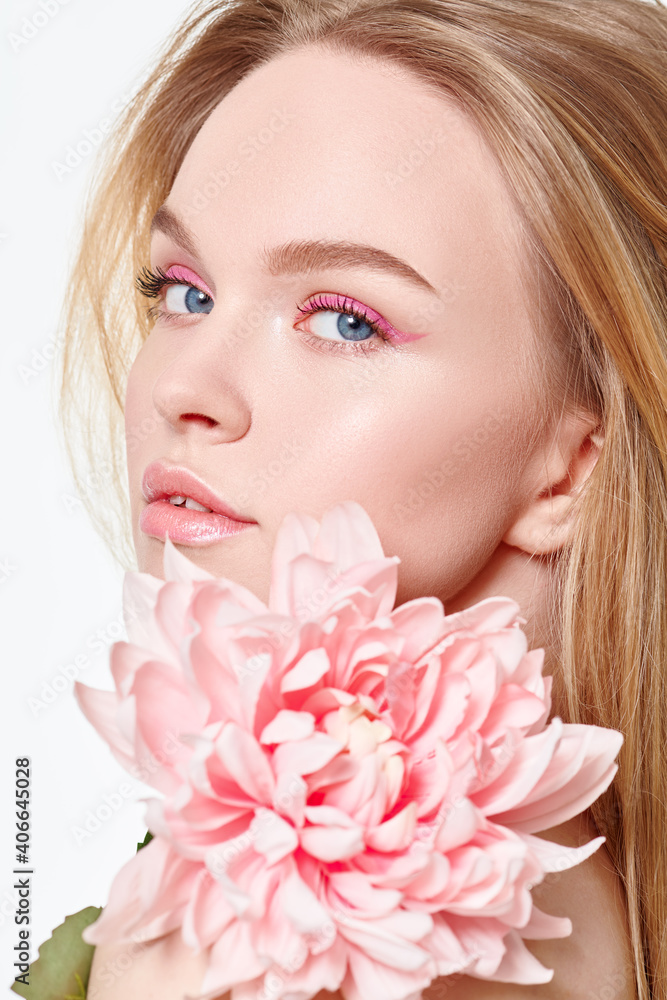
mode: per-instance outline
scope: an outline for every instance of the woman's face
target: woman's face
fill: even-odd
[[[164,534],[140,518],[146,506],[141,477],[152,462],[190,469],[239,515],[257,522],[228,537],[179,541],[180,550],[209,572],[234,579],[267,601],[273,540],[286,513],[297,509],[320,519],[327,508],[343,500],[357,500],[372,518],[386,554],[400,556],[398,602],[433,594],[445,602],[484,571],[534,489],[542,438],[543,394],[530,374],[535,338],[530,285],[522,281],[521,225],[496,163],[468,117],[416,78],[379,62],[308,48],[283,55],[254,70],[221,101],[194,138],[154,229],[150,262],[181,282],[162,289],[157,305],[164,311],[133,363],[125,403],[134,538],[140,570],[162,577]]]

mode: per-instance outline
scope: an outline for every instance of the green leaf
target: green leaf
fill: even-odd
[[[72,994],[68,994],[64,996],[63,1000],[86,1000],[86,987],[83,982],[79,974],[75,973],[75,977],[79,991],[76,995]]]
[[[137,844],[137,852],[144,847],[153,839],[153,835],[148,830],[143,841]]]
[[[81,938],[82,930],[97,919],[102,911],[101,907],[89,906],[65,917],[65,921],[53,930],[52,935],[38,949],[38,957],[30,966],[28,975],[29,985],[14,981],[10,988],[20,996],[36,1000],[84,1000],[95,948]]]

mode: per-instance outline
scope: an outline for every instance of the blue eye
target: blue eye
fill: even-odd
[[[164,298],[167,313],[210,313],[214,304],[210,296],[194,286],[183,283],[168,285]]]
[[[374,328],[365,320],[358,316],[330,310],[324,310],[312,314],[312,322],[315,326],[316,332],[325,339],[336,339],[336,335],[342,336],[345,340],[350,342],[366,340],[375,333]]]
[[[147,310],[148,319],[169,319],[176,315],[197,314],[206,314],[211,312],[214,302],[212,297],[194,284],[186,280],[182,274],[166,273],[158,266],[154,272],[145,266],[135,278],[135,286],[140,293],[150,299],[160,298],[167,309],[154,306]],[[189,270],[184,267],[177,270]],[[161,292],[166,289],[164,296]]]
[[[311,346],[334,353],[341,350],[364,352],[369,352],[391,346],[393,342],[392,335],[399,336],[381,315],[351,297],[335,294],[321,294],[310,300],[306,307],[295,305],[297,312],[314,327],[314,331],[307,328],[302,335]]]

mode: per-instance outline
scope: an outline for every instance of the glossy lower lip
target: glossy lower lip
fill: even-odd
[[[140,528],[145,534],[165,540],[167,533],[172,542],[188,545],[203,546],[217,542],[224,538],[237,534],[254,526],[257,522],[241,522],[214,512],[204,512],[176,506],[164,498],[147,504],[140,516],[139,523]]]

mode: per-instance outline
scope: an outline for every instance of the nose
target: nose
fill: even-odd
[[[152,390],[153,404],[160,415],[179,433],[199,434],[210,443],[219,443],[241,439],[250,427],[251,413],[245,391],[238,377],[241,368],[238,349],[231,337],[225,337],[222,330],[224,324],[219,317],[214,329],[211,322],[202,323],[195,329],[183,331],[185,346],[166,365],[156,378]]]

